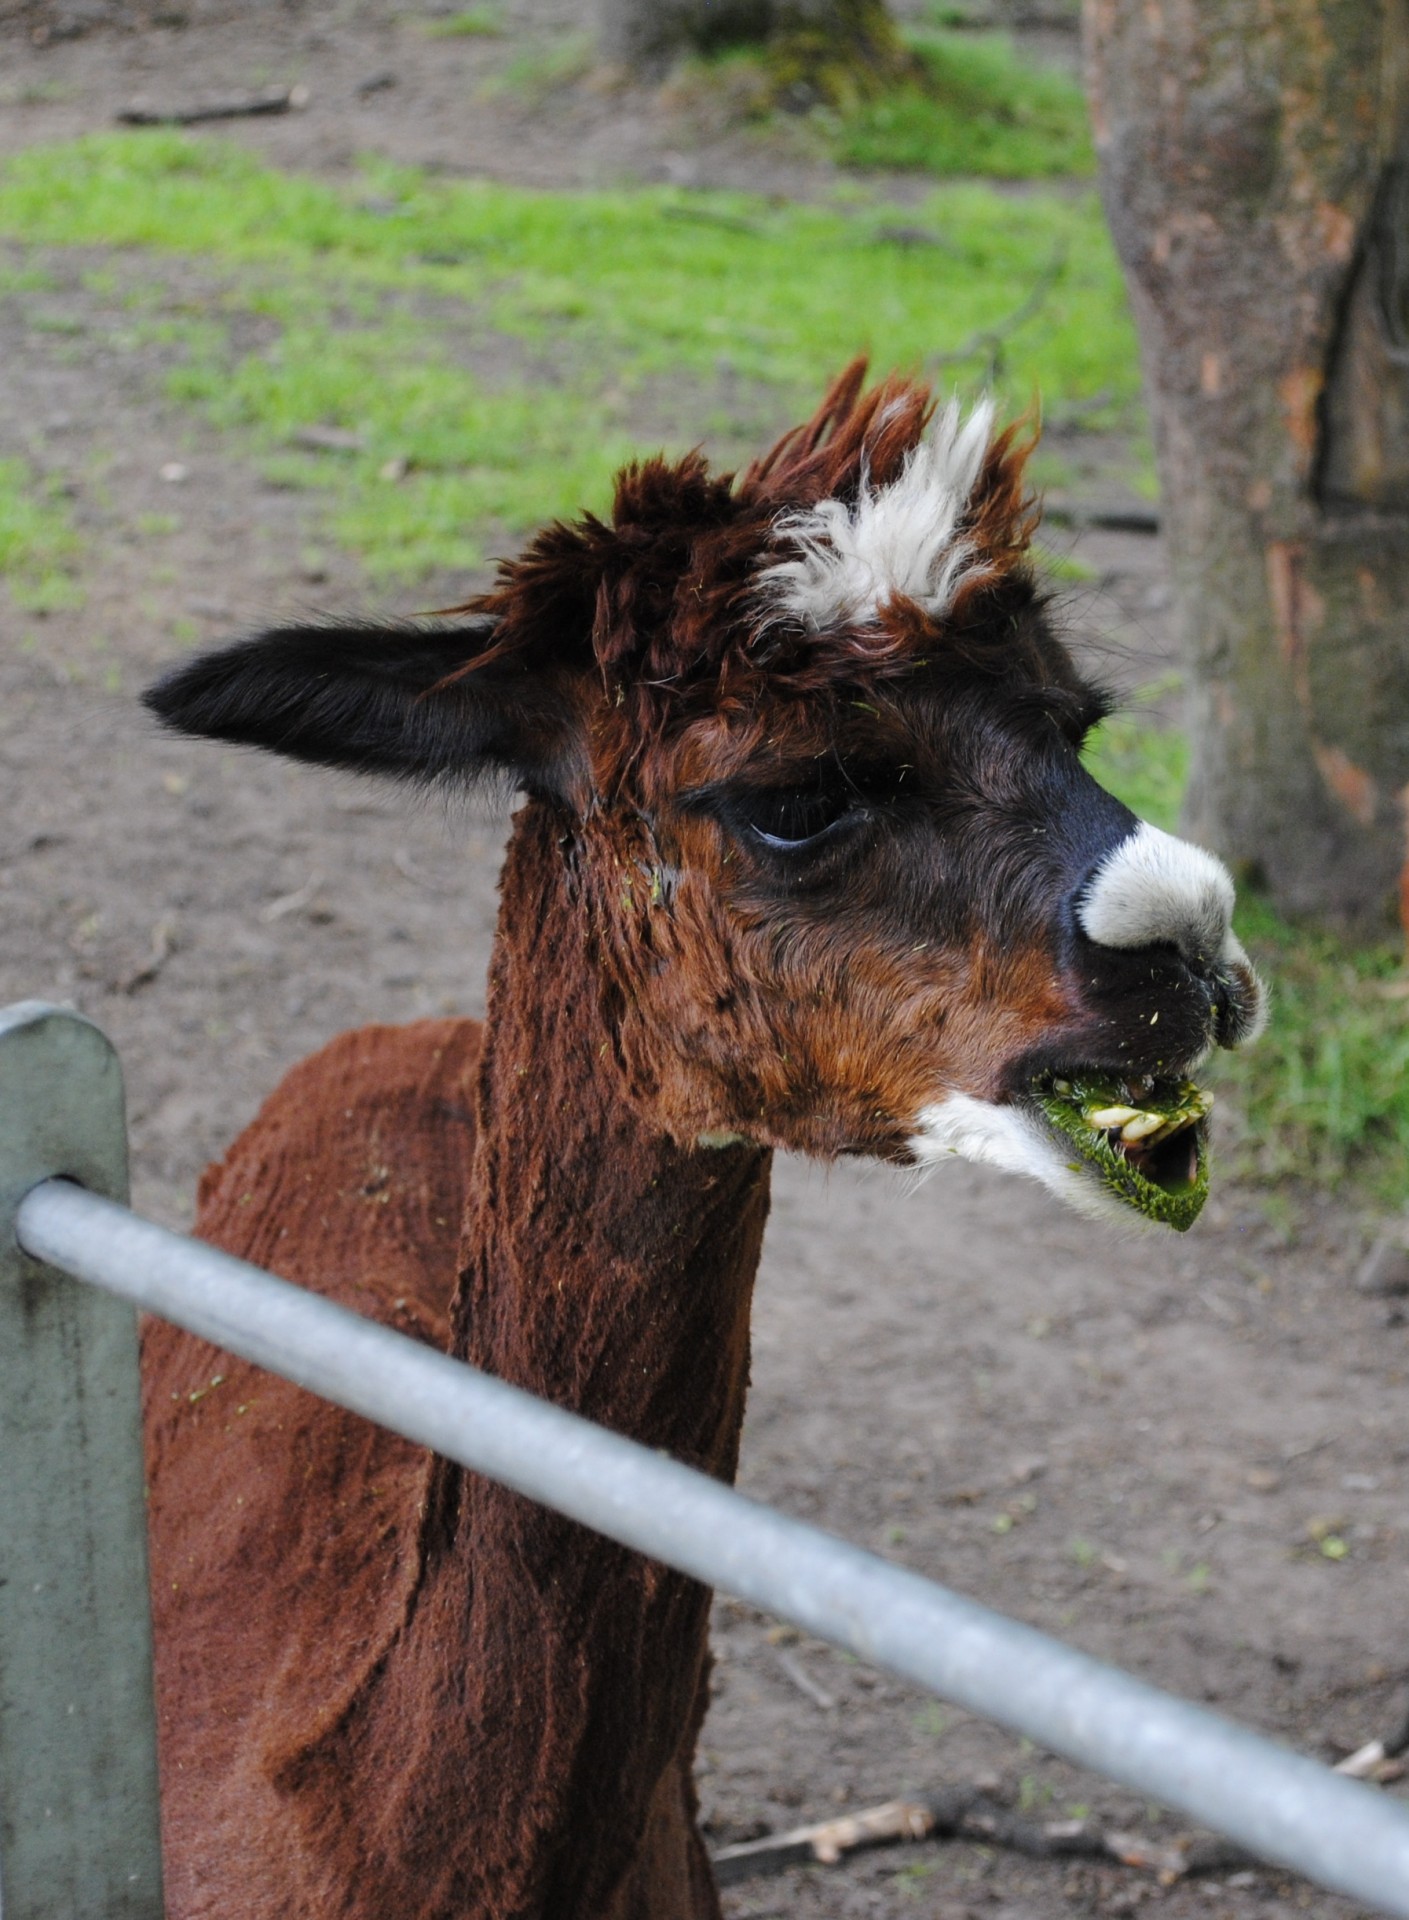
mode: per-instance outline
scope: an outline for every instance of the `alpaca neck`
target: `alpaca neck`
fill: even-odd
[[[690,1762],[707,1692],[707,1590],[504,1489],[442,1465],[422,1525],[423,1576],[416,1608],[383,1692],[378,1766],[401,1744],[400,1778],[387,1794],[403,1853],[417,1858],[419,1903],[396,1911],[452,1916],[693,1916],[718,1913],[696,1832]],[[682,1148],[657,1131],[623,1099],[601,988],[603,955],[594,948],[590,877],[573,872],[560,818],[532,803],[519,815],[506,866],[480,1080],[480,1112],[453,1339],[457,1357],[727,1480],[734,1476],[747,1381],[749,1304],[767,1208],[769,1155],[754,1147]],[[419,1751],[406,1753],[405,1726],[435,1720]]]
[[[532,804],[519,817],[506,861],[480,1078],[477,1148],[470,1188],[453,1338],[456,1356],[723,1477],[733,1478],[747,1376],[749,1308],[766,1208],[769,1155],[751,1146],[681,1147],[635,1110],[623,1094],[618,1037],[603,1003],[630,992],[629,984],[602,991],[607,959],[592,921],[593,876],[578,871],[559,816]]]

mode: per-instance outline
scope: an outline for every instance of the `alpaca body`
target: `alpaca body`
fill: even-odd
[[[1029,563],[1023,444],[896,378],[866,393],[859,362],[836,382],[817,413],[738,477],[712,475],[697,454],[625,469],[610,517],[546,528],[453,623],[279,627],[183,665],[148,696],[170,726],[323,764],[431,783],[506,774],[529,795],[509,843],[484,1034],[455,1022],[350,1035],[295,1071],[203,1188],[200,1228],[212,1240],[726,1481],[735,1471],[748,1368],[748,1316],[774,1148],[920,1165],[960,1154],[1030,1174],[1087,1211],[1190,1225],[1206,1192],[1206,1099],[1188,1079],[1212,1044],[1236,1045],[1257,1028],[1261,989],[1230,927],[1231,883],[1212,857],[1141,824],[1086,771],[1079,750],[1105,705],[1060,641]],[[146,1346],[165,1834],[175,1920],[718,1920],[690,1778],[708,1671],[704,1588],[170,1331],[149,1328]]]
[[[169,1910],[173,1920],[228,1914],[236,1886],[240,1920],[330,1914],[425,1919],[713,1920],[719,1910],[696,1828],[691,1758],[707,1695],[706,1590],[159,1322],[144,1339]],[[202,1188],[197,1232],[223,1248],[725,1478],[733,1478],[747,1377],[749,1301],[767,1204],[767,1155],[749,1147],[682,1151],[642,1129],[599,1070],[602,1031],[591,974],[544,1008],[537,989],[547,953],[571,959],[575,932],[554,907],[549,823],[532,807],[518,821],[486,1031],[467,1021],[348,1033],[293,1071]],[[195,1640],[200,1658],[183,1662],[175,1645]]]

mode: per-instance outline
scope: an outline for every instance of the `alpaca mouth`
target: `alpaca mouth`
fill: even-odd
[[[1120,1079],[1093,1069],[1077,1069],[1068,1074],[1044,1077],[1033,1085],[1030,1096],[1065,1148],[1081,1156],[1072,1169],[1099,1180],[1108,1193],[1146,1218],[1180,1231],[1188,1230],[1201,1212],[1208,1192],[1208,1120],[1213,1097],[1188,1080],[1150,1076]]]

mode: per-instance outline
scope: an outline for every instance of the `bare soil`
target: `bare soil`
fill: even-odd
[[[759,1297],[744,1488],[1313,1754],[1334,1759],[1395,1721],[1409,1676],[1404,1313],[1349,1283],[1364,1238],[1358,1222],[1320,1201],[1221,1189],[1189,1238],[1118,1238],[1060,1213],[1038,1190],[961,1166],[909,1193],[886,1174],[781,1163]],[[138,1206],[175,1225],[188,1221],[195,1180],[286,1066],[346,1025],[481,1008],[503,819],[415,808],[396,794],[155,734],[134,697],[186,628],[211,637],[280,610],[375,603],[353,560],[312,546],[309,501],[268,487],[252,461],[161,398],[159,350],[116,352],[111,314],[69,258],[50,261],[60,292],[0,299],[0,447],[69,482],[87,543],[84,610],[38,618],[0,602],[0,998],[74,1001],[110,1031],[127,1065]],[[477,91],[506,53],[577,27],[568,0],[517,0],[506,41],[428,40],[421,20],[368,5],[187,6],[181,27],[99,0],[0,0],[0,151],[105,125],[136,95],[175,101],[285,80],[314,90],[305,113],[221,128],[284,165],[336,175],[362,150],[542,184],[669,177],[819,194],[832,184],[822,160],[693,128],[656,96],[573,89],[535,105]],[[721,1599],[716,1694],[700,1761],[709,1823],[718,1842],[983,1775],[1039,1815],[1088,1806],[1118,1825],[1170,1837],[1180,1823],[983,1723]],[[1037,1862],[967,1843],[898,1848],[730,1890],[729,1915],[1040,1917],[1150,1909],[1171,1919],[1349,1914],[1350,1906],[1267,1871],[1166,1886],[1125,1869]],[[1159,542],[1109,534],[1074,543],[1102,578],[1067,607],[1073,634],[1133,681],[1165,666]]]

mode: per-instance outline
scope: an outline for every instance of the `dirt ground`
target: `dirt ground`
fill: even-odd
[[[1189,1238],[1119,1238],[1060,1213],[1039,1190],[962,1166],[910,1193],[879,1172],[780,1163],[762,1279],[742,1483],[747,1490],[1317,1756],[1332,1759],[1394,1724],[1409,1681],[1409,1446],[1399,1417],[1409,1337],[1400,1307],[1351,1286],[1364,1224],[1325,1205],[1221,1189]],[[84,610],[36,618],[0,602],[0,1002],[34,996],[76,1003],[113,1035],[128,1073],[138,1206],[184,1225],[198,1170],[241,1126],[282,1069],[344,1026],[481,1008],[503,819],[422,808],[373,787],[155,735],[134,697],[183,630],[211,638],[280,610],[375,604],[353,561],[329,551],[311,561],[310,501],[267,486],[255,465],[161,398],[159,351],[114,353],[108,312],[71,260],[52,260],[60,293],[0,298],[0,446],[71,482],[87,545]],[[121,0],[0,0],[0,151],[108,124],[119,106],[301,80],[313,90],[305,113],[221,128],[280,163],[336,176],[362,150],[540,184],[664,178],[815,194],[829,183],[824,163],[691,130],[656,99],[576,90],[539,109],[478,95],[502,42],[428,40],[411,18],[356,5],[204,6],[141,27]],[[979,1777],[1039,1815],[1090,1807],[1117,1825],[1169,1838],[1179,1821],[725,1599],[717,1607],[718,1678],[700,1766],[710,1825],[717,1842]],[[1350,1906],[1268,1871],[1165,1886],[1127,1869],[1044,1863],[966,1843],[906,1846],[729,1890],[730,1916],[979,1915],[1008,1920],[1132,1911],[1169,1916],[1348,1915]],[[1136,681],[1161,670],[1165,589],[1157,540],[1105,534],[1077,543],[1101,579],[1069,602],[1072,631]],[[511,39],[542,43],[578,23],[571,0],[521,0],[507,9]],[[158,544],[142,532],[157,513],[180,521]]]

